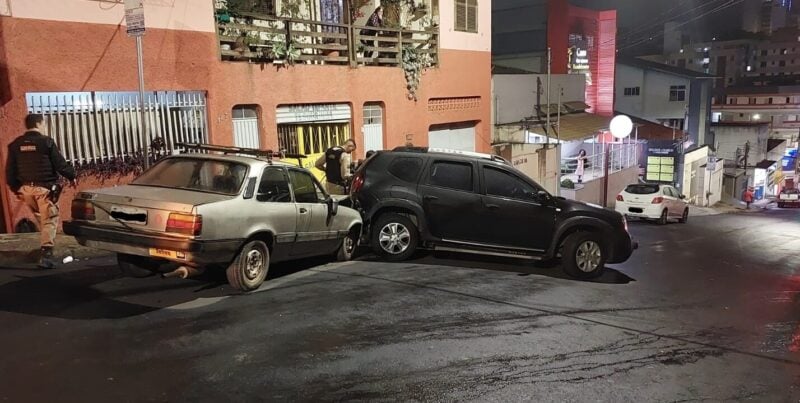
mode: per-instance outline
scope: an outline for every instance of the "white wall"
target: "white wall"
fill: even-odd
[[[524,118],[534,116],[538,89],[537,78],[541,80],[543,93],[541,97],[542,106],[547,104],[546,90],[547,86],[547,76],[535,74],[511,74],[507,75],[492,75],[493,97],[493,110],[495,114],[495,123],[509,123],[522,121]],[[551,103],[555,105],[558,101],[559,88],[563,88],[562,103],[573,101],[585,101],[585,75],[570,75],[551,75]]]
[[[716,148],[716,154],[718,158],[723,158],[730,163],[735,164],[736,149],[740,148],[743,153],[745,143],[750,140],[750,151],[748,163],[752,165],[766,158],[766,149],[769,132],[767,124],[758,125],[736,126],[715,125],[712,128],[715,134]]]
[[[570,190],[561,188],[561,195],[568,199],[576,200],[599,205],[602,205],[603,193],[603,178],[599,178],[582,183],[584,185],[578,189]],[[608,195],[607,204],[609,208],[614,208],[617,194],[630,184],[634,184],[638,182],[638,166],[633,166],[609,175]]]
[[[660,119],[686,119],[686,110],[690,97],[690,79],[653,71],[646,71],[642,69],[619,63],[616,67],[615,94],[615,109],[620,112],[653,121]],[[686,89],[685,101],[679,101],[673,102],[669,101],[670,87],[675,85],[684,85]],[[624,96],[624,88],[640,86],[640,96]]]

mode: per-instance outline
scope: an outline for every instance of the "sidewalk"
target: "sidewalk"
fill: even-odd
[[[24,264],[34,264],[38,261],[40,248],[39,237],[39,232],[35,233],[9,234],[0,234],[0,266],[4,266]],[[110,254],[109,252],[86,247],[79,245],[73,237],[62,234],[58,234],[56,238],[56,246],[54,252],[56,258],[59,263],[65,256],[71,256],[75,259],[85,259],[93,257],[105,256]]]

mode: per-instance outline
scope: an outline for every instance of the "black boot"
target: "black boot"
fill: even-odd
[[[53,247],[41,247],[40,258],[38,265],[40,268],[47,269],[52,269],[57,268],[53,259]]]

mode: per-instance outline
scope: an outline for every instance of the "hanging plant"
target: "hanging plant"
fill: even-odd
[[[269,57],[275,61],[285,61],[289,64],[293,64],[298,59],[301,54],[301,50],[295,46],[296,44],[293,40],[287,46],[286,42],[278,41],[279,42],[274,42],[272,47],[269,52]]]
[[[402,67],[404,71],[407,84],[407,88],[410,99],[417,101],[417,91],[419,87],[421,77],[423,70],[428,68],[433,64],[428,53],[420,53],[414,48],[409,46],[403,47],[402,56]]]

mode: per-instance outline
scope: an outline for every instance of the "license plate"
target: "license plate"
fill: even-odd
[[[162,258],[177,259],[178,257],[178,252],[174,251],[167,250],[154,248],[150,248],[148,253],[152,256],[160,257]]]

